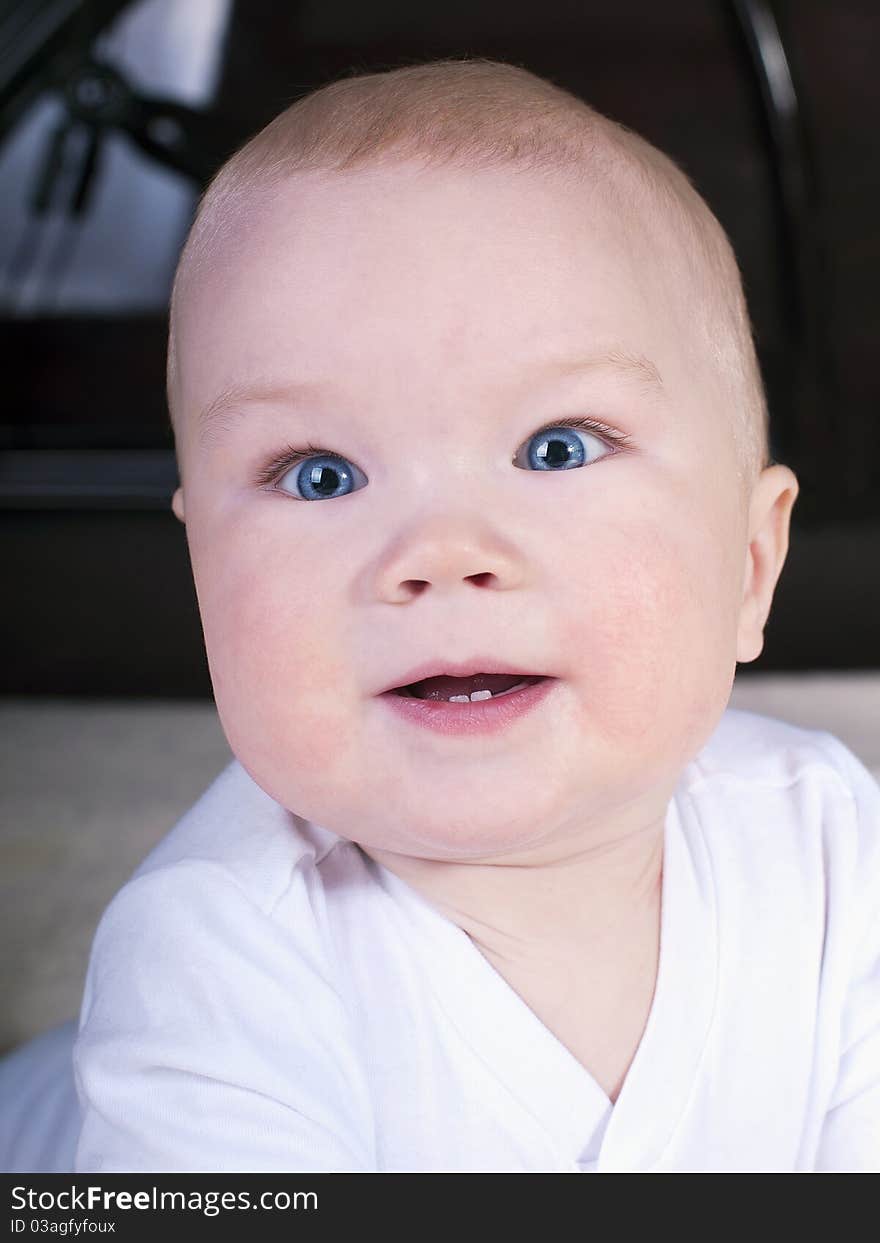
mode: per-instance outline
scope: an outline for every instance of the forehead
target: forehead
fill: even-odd
[[[439,375],[460,374],[471,384],[509,382],[527,360],[590,353],[611,346],[652,361],[664,376],[676,366],[672,321],[677,309],[669,247],[658,260],[656,243],[626,227],[593,185],[567,177],[510,170],[439,170],[399,166],[347,174],[302,174],[267,192],[247,193],[225,207],[222,221],[203,224],[209,241],[187,282],[179,320],[179,351],[184,361],[185,405],[202,407],[225,388],[281,371],[303,384],[352,375],[378,382],[436,383]]]

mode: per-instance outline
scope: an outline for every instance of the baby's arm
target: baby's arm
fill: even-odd
[[[76,1172],[303,1172],[362,1171],[374,1169],[368,1099],[347,1038],[349,1021],[325,961],[325,952],[306,919],[295,935],[258,909],[225,869],[210,861],[191,860],[139,876],[122,889],[104,915],[93,945],[74,1060],[84,1119],[76,1157]]]
[[[844,772],[858,821],[858,857],[854,865],[853,946],[852,971],[841,1018],[840,1057],[836,1081],[823,1126],[814,1169],[818,1172],[880,1172],[880,788],[865,767],[832,738],[835,761]]]

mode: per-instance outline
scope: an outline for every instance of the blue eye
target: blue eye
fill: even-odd
[[[573,426],[559,425],[542,430],[526,442],[527,447],[537,443],[535,451],[529,450],[527,457],[529,464],[540,470],[565,470],[585,465],[587,460],[581,441]],[[590,439],[597,440],[597,436],[591,435]]]
[[[353,482],[357,476],[368,483],[362,472],[344,457],[329,450],[310,443],[300,449],[289,446],[269,463],[255,481],[260,485],[279,484],[289,476],[294,476],[294,486],[301,500],[331,499],[348,494],[355,490]],[[542,471],[561,471],[583,466],[597,459],[588,457],[580,433],[606,449],[613,445],[612,453],[631,447],[630,437],[591,419],[571,417],[544,428],[526,441],[528,467]],[[514,465],[519,465],[518,454],[512,460]],[[280,491],[291,493],[279,487]]]
[[[315,456],[305,458],[295,478],[295,486],[302,499],[310,500],[330,498],[347,494],[353,490],[352,482],[353,474],[362,475],[358,468],[349,469],[351,465],[345,458],[327,451],[318,450]],[[286,473],[294,474],[292,470]]]

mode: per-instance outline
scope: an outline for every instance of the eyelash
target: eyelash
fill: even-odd
[[[278,482],[288,470],[313,456],[343,457],[334,451],[308,442],[305,446],[296,447],[289,444],[262,468],[256,478],[256,485],[264,487]],[[572,416],[551,423],[538,430],[531,438],[559,428],[572,428],[595,434],[611,444],[619,451],[633,447],[633,442],[629,436],[601,422],[584,417]]]

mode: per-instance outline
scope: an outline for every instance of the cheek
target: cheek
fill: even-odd
[[[272,770],[277,772],[280,750],[285,770],[330,774],[330,764],[345,761],[351,698],[356,692],[344,662],[345,640],[341,630],[344,611],[333,597],[333,575],[322,575],[319,562],[306,564],[297,556],[275,554],[264,543],[258,557],[227,542],[223,557],[203,555],[194,569],[207,656],[218,713],[232,751],[258,781],[272,783]]]
[[[726,705],[735,668],[735,629],[730,582],[723,559],[708,530],[678,528],[667,535],[657,534],[661,524],[639,522],[616,528],[577,585],[573,583],[566,612],[568,651],[574,653],[586,732],[599,732],[611,745],[651,746],[652,752],[667,739],[669,747],[678,747],[683,755],[703,744]]]

